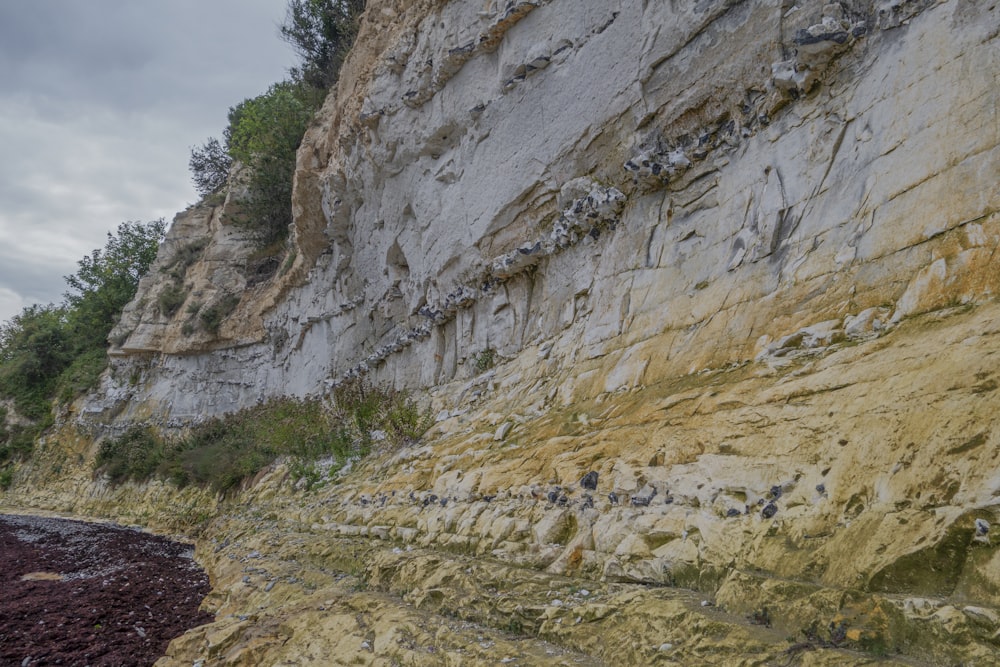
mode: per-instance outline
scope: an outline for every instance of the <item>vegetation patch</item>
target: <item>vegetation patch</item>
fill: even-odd
[[[202,238],[191,242],[181,247],[175,252],[172,263],[164,271],[173,278],[175,282],[182,282],[186,276],[187,271],[204,253],[204,251],[208,244],[208,238]]]
[[[237,171],[247,193],[240,201],[241,214],[233,218],[260,248],[284,241],[292,221],[291,199],[296,153],[306,129],[339,75],[340,68],[356,37],[359,17],[365,7],[365,0],[289,0],[280,33],[301,57],[301,64],[290,70],[288,79],[274,84],[263,94],[244,100],[229,110],[229,122],[222,139],[212,138],[191,153],[189,165],[196,188],[205,198],[218,194]],[[272,275],[280,263],[265,263],[264,268]]]
[[[475,355],[474,360],[474,366],[476,374],[480,374],[489,370],[495,366],[497,359],[497,352],[492,348],[486,348]]]
[[[0,435],[0,466],[30,454],[35,439],[53,423],[52,408],[54,401],[68,402],[95,386],[107,363],[108,336],[125,306],[134,297],[139,281],[154,260],[165,230],[163,219],[148,223],[126,222],[119,225],[116,234],[109,233],[106,245],[80,260],[76,274],[65,277],[69,289],[62,304],[32,305],[0,326],[0,396],[9,399],[20,419],[13,425],[4,417]]]
[[[211,306],[201,310],[199,317],[200,322],[204,329],[209,332],[214,334],[218,332],[222,322],[232,313],[240,301],[239,297],[232,294],[227,294]]]
[[[431,424],[430,414],[420,410],[405,393],[375,388],[359,380],[336,388],[328,401],[280,398],[194,426],[183,437],[165,438],[144,427],[133,428],[121,436],[102,441],[96,461],[97,472],[105,474],[111,482],[143,481],[157,476],[181,487],[191,484],[223,492],[236,488],[281,457],[290,457],[292,476],[303,480],[307,489],[319,484],[350,460],[362,457],[374,449],[399,447],[417,441]],[[316,466],[319,460],[327,460],[326,466]]]
[[[157,303],[160,313],[168,318],[176,314],[180,307],[187,298],[187,292],[179,282],[170,282],[160,292],[157,298]]]

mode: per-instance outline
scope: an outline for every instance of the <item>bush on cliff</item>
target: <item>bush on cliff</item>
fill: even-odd
[[[375,388],[358,380],[335,389],[329,402],[311,399],[280,398],[193,426],[183,437],[162,438],[143,427],[137,427],[120,436],[101,442],[96,463],[97,472],[106,474],[113,484],[129,480],[142,481],[157,476],[180,486],[191,484],[224,493],[233,489],[282,457],[287,457],[299,464],[330,458],[335,469],[353,458],[361,457],[379,446],[395,448],[416,441],[430,425],[429,414],[420,410],[405,393]],[[293,465],[293,469],[304,471],[309,466]]]
[[[290,0],[286,10],[286,18],[280,29],[281,37],[293,47],[303,63],[292,71],[293,77],[304,81],[317,88],[328,89],[337,81],[342,64],[357,35],[359,17],[365,7],[365,0]]]
[[[229,180],[234,163],[242,166],[239,178],[246,191],[235,221],[243,227],[260,248],[272,246],[285,239],[292,221],[291,202],[296,153],[309,122],[322,103],[327,91],[336,81],[342,64],[357,34],[357,21],[365,6],[365,0],[289,0],[285,21],[280,30],[282,38],[291,44],[301,58],[301,64],[291,69],[289,79],[272,85],[264,94],[248,99],[231,108],[222,141],[212,137],[200,147],[192,149],[189,165],[196,189],[203,197],[220,191]]]
[[[258,246],[263,247],[284,239],[292,222],[291,200],[297,151],[309,123],[322,102],[323,92],[301,82],[286,81],[272,85],[265,94],[245,100],[230,110],[229,152],[233,159],[249,168],[245,173],[247,192],[240,205],[241,213],[235,220],[248,231]]]

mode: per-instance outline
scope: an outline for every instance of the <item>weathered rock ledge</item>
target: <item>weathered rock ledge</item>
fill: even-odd
[[[907,664],[989,663],[1000,657],[1000,573],[996,539],[1000,489],[991,462],[1000,454],[1000,443],[992,434],[997,405],[994,359],[1000,351],[1000,303],[937,311],[903,320],[883,336],[803,350],[777,366],[766,359],[616,394],[567,410],[530,403],[542,390],[525,394],[516,379],[524,369],[509,361],[484,376],[479,396],[469,391],[423,445],[378,456],[318,492],[294,491],[282,466],[227,502],[162,486],[107,488],[78,471],[52,472],[40,461],[31,486],[19,486],[6,501],[174,527],[201,525],[198,557],[212,575],[215,622],[176,641],[162,664],[254,664],[353,656],[374,664],[413,660],[415,664],[488,663],[514,656],[523,664],[803,664],[864,664],[883,654]],[[581,484],[589,472],[597,472],[596,490]]]

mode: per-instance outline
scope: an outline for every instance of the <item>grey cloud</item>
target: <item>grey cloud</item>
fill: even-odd
[[[66,289],[64,275],[72,274],[77,268],[74,262],[65,272],[62,264],[41,262],[37,256],[25,257],[14,254],[3,248],[0,252],[0,284],[5,286],[26,301],[43,303],[60,302]]]
[[[0,2],[0,155],[0,304],[60,301],[65,287],[61,276],[74,272],[79,257],[104,243],[106,233],[125,220],[169,219],[196,199],[187,168],[190,149],[223,132],[229,107],[266,89],[269,84],[284,78],[295,57],[276,34],[286,6],[285,0],[175,0],[156,2],[129,0],[34,0],[23,2]],[[11,316],[0,309],[0,321]]]

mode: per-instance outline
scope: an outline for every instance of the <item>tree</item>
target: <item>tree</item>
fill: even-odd
[[[241,214],[235,218],[250,234],[260,248],[275,248],[287,235],[288,226],[292,222],[291,203],[296,151],[315,112],[321,105],[328,89],[336,82],[342,64],[357,35],[358,20],[365,7],[365,0],[289,0],[279,35],[296,50],[301,59],[301,65],[291,69],[289,80],[274,84],[262,95],[247,99],[230,109],[228,123],[222,141],[212,138],[199,148],[192,149],[189,165],[196,188],[204,196],[214,193],[225,185],[234,162],[238,162],[246,169],[240,171],[247,187],[247,196],[241,203]]]
[[[286,18],[280,29],[281,37],[293,47],[302,60],[301,66],[292,70],[293,78],[300,79],[308,84],[321,89],[329,89],[336,81],[342,64],[357,35],[358,18],[365,8],[365,0],[290,0],[286,9]]]
[[[124,222],[119,225],[116,234],[108,233],[104,249],[96,249],[78,262],[78,272],[64,278],[71,290],[64,295],[69,309],[68,319],[79,348],[102,349],[106,347],[108,334],[117,322],[124,308],[134,296],[140,279],[145,274],[156,257],[159,246],[165,234],[166,224],[162,218],[148,223]]]
[[[116,234],[109,233],[105,247],[94,251],[78,262],[79,270],[65,279],[70,289],[62,305],[31,305],[9,321],[0,325],[0,394],[13,399],[18,412],[36,422],[36,430],[43,429],[51,418],[51,402],[57,396],[66,401],[93,385],[106,365],[107,337],[127,303],[134,297],[139,281],[154,260],[165,231],[163,219],[148,223],[126,222],[119,225]],[[35,431],[28,430],[29,445]]]
[[[48,400],[54,389],[57,378],[71,362],[73,357],[73,343],[66,321],[66,308],[50,304],[45,306],[35,305],[24,308],[22,312],[0,327],[0,394],[13,398],[18,412],[31,419],[42,419],[49,409]]]
[[[232,158],[229,154],[227,148],[223,147],[219,140],[213,137],[199,148],[192,149],[189,166],[196,189],[203,196],[217,192],[226,184],[232,164]]]
[[[294,156],[309,122],[322,100],[322,94],[306,85],[293,81],[284,81],[272,85],[264,94],[245,100],[229,110],[229,128],[228,151],[236,160],[252,166],[266,156]]]
[[[271,85],[266,93],[244,101],[229,110],[228,151],[233,158],[248,167],[247,180],[247,198],[243,203],[243,218],[239,220],[260,246],[267,246],[283,239],[292,220],[291,201],[296,153],[308,125],[322,101],[322,92],[301,82],[286,81]]]

